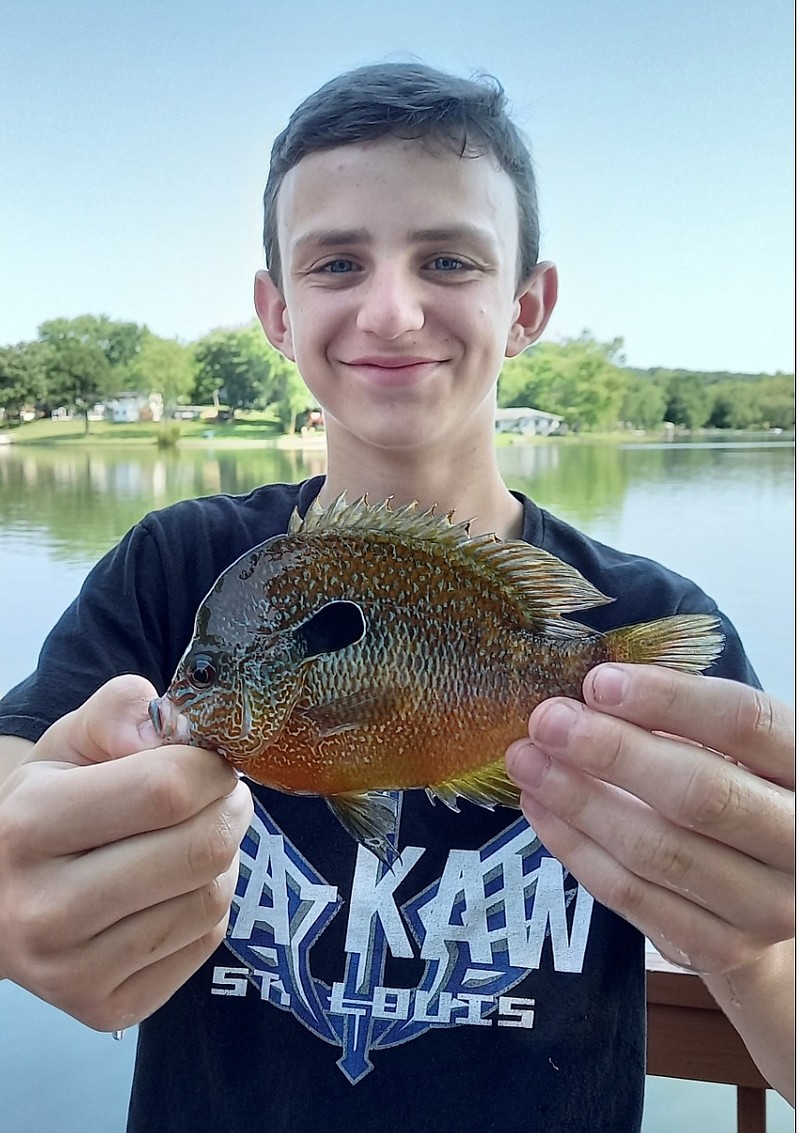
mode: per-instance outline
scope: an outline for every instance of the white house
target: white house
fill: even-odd
[[[123,392],[113,399],[106,403],[110,412],[111,420],[117,423],[130,423],[144,420],[157,422],[161,420],[163,415],[163,399],[159,393],[144,395],[134,392]]]
[[[560,416],[529,407],[510,407],[506,408],[497,408],[495,412],[495,432],[547,436],[558,430],[563,420]]]

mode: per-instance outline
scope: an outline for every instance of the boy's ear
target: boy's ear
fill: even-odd
[[[539,338],[546,326],[557,299],[558,284],[556,266],[549,262],[543,262],[537,265],[524,290],[518,297],[516,316],[509,331],[505,353],[507,357],[515,357]]]
[[[289,360],[296,361],[294,354],[291,327],[284,298],[267,271],[261,270],[256,273],[254,284],[254,301],[257,314],[269,342]]]

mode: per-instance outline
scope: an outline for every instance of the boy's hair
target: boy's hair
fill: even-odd
[[[277,196],[284,177],[303,157],[312,152],[385,137],[420,138],[439,143],[463,157],[490,153],[511,179],[518,199],[519,225],[518,283],[527,280],[538,262],[539,234],[536,188],[531,158],[523,137],[506,113],[507,100],[498,81],[488,76],[469,80],[446,74],[422,64],[388,63],[362,67],[337,76],[307,98],[293,113],[285,130],[275,139],[264,196],[264,240],[267,268],[276,286],[281,287],[281,267],[277,230]]]

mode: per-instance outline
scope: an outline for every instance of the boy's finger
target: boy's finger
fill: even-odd
[[[14,786],[14,845],[16,854],[34,859],[81,853],[146,832],[176,827],[235,790],[238,780],[234,770],[220,756],[204,749],[173,745],[158,749],[135,753],[126,758],[91,766],[45,765],[29,767],[27,775],[20,775]]]
[[[159,745],[160,741],[150,720],[148,710],[150,700],[158,694],[153,685],[143,677],[132,675],[115,677],[102,686],[79,708],[61,718],[44,733],[26,761],[50,761],[82,765],[102,762]]]
[[[54,891],[52,905],[60,913],[62,928],[59,934],[62,940],[77,943],[87,931],[97,934],[138,912],[209,885],[238,862],[238,849],[252,818],[252,798],[246,784],[238,782],[232,794],[223,799],[215,800],[198,813],[179,825],[146,832],[104,845],[93,853],[80,855],[69,862],[69,895]],[[73,906],[81,909],[80,925],[74,919]]]
[[[227,911],[216,926],[202,936],[181,948],[140,968],[110,992],[105,986],[88,984],[84,979],[60,995],[56,1004],[94,1030],[111,1032],[131,1027],[145,1019],[161,1006],[188,980],[223,941],[228,921]]]
[[[591,707],[644,728],[686,738],[743,763],[764,777],[785,786],[794,786],[794,733],[792,715],[788,706],[758,689],[725,679],[690,675],[655,666],[608,664],[593,669],[586,677],[583,688],[586,703]]]

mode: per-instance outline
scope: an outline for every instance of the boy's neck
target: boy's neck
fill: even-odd
[[[452,510],[456,521],[471,520],[470,530],[473,535],[492,532],[505,539],[519,539],[522,533],[523,511],[521,503],[509,492],[497,468],[493,444],[483,453],[455,454],[451,451],[433,454],[366,450],[332,444],[329,436],[328,466],[325,482],[319,494],[320,504],[329,504],[343,491],[351,502],[367,493],[371,503],[378,504],[391,496],[392,506],[398,507],[415,500],[423,510],[435,505],[438,513],[445,514]]]

